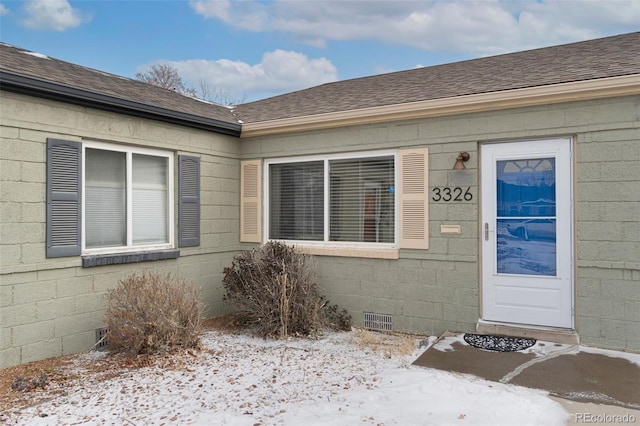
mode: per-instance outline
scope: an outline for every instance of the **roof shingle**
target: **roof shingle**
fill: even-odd
[[[46,82],[94,93],[105,95],[139,104],[146,105],[236,125],[238,121],[229,108],[188,97],[171,90],[165,89],[136,80],[107,73],[49,57],[6,44],[0,42],[0,70]]]
[[[640,74],[640,32],[569,44],[409,70],[325,84],[307,89],[241,105],[234,109],[235,114],[246,123],[250,123],[383,106],[532,87],[636,74]]]
[[[432,100],[573,82],[640,74],[640,32],[636,32],[593,40],[403,71],[329,83],[290,93],[240,105],[232,111],[225,107],[205,102],[135,80],[106,73],[44,56],[0,42],[0,70],[64,86],[175,112],[217,121],[239,129],[241,123],[254,123],[291,118]]]

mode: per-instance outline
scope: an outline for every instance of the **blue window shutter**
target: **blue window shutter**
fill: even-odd
[[[200,246],[200,158],[191,156],[180,155],[178,158],[179,190],[179,196],[178,243],[179,247]]]
[[[47,141],[47,178],[46,241],[46,258],[60,257],[79,256],[81,252],[81,172],[82,150],[80,142],[49,139]]]

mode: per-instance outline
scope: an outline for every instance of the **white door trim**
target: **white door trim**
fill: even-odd
[[[570,137],[557,139],[533,140],[481,145],[481,184],[482,194],[481,217],[481,238],[482,262],[481,266],[482,288],[482,320],[495,322],[570,329],[574,329],[574,260],[573,237],[574,233],[573,210],[573,145]],[[532,219],[523,216],[513,221],[508,217],[498,220],[497,199],[497,165],[499,161],[536,159],[553,158],[555,162],[555,217]],[[527,230],[541,223],[548,228],[550,223],[555,223],[555,254],[546,253],[546,257],[555,255],[555,271],[548,273],[508,272],[498,271],[498,240],[500,240],[501,265],[505,264],[505,250],[523,250],[527,254],[520,258],[520,262],[528,261],[528,256],[537,255],[537,251],[526,252],[529,241]],[[517,231],[523,231],[522,235],[514,236],[505,232],[506,228],[519,221],[527,226],[519,226]],[[537,243],[542,247],[553,247],[548,243]]]

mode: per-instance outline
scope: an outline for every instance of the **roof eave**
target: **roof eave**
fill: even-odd
[[[103,110],[171,123],[238,137],[241,132],[241,124],[228,122],[172,110],[90,91],[51,82],[6,71],[0,69],[0,89],[12,92]]]
[[[241,138],[325,129],[340,127],[463,114],[532,106],[561,103],[640,94],[640,73],[622,76],[533,87],[469,95],[352,110],[242,124]]]

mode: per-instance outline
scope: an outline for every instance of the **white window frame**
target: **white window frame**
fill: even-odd
[[[324,167],[324,236],[323,241],[297,240],[277,240],[300,247],[339,248],[360,250],[375,249],[390,249],[396,252],[399,248],[399,198],[398,185],[399,179],[398,150],[381,150],[377,151],[355,152],[345,153],[273,158],[264,160],[263,175],[263,225],[263,241],[273,241],[269,238],[270,230],[270,183],[269,174],[271,165],[279,164],[318,161],[323,161]],[[329,206],[330,200],[329,161],[333,160],[378,158],[392,156],[394,160],[394,243],[329,241],[330,228],[329,223],[330,215]]]
[[[174,152],[139,147],[120,145],[101,142],[85,141],[82,145],[82,224],[81,228],[82,238],[82,255],[93,255],[137,252],[170,249],[174,247],[175,221],[174,214]],[[86,148],[126,153],[126,225],[127,245],[118,247],[86,248],[86,231],[85,205],[86,161]],[[167,158],[168,194],[167,201],[168,243],[142,245],[133,245],[133,224],[132,193],[133,189],[131,183],[133,174],[132,159],[133,154],[149,155]]]

